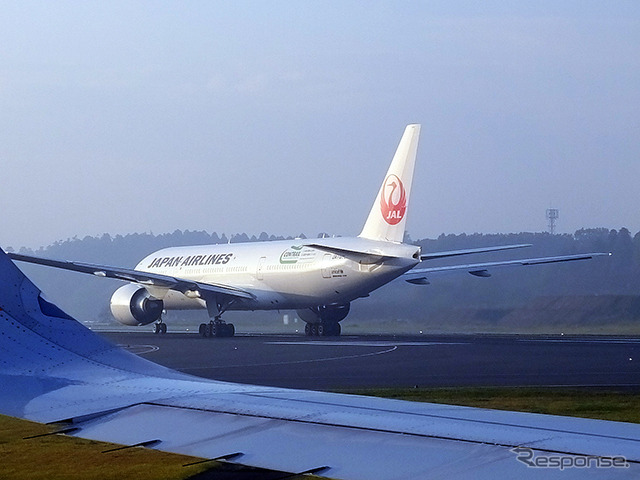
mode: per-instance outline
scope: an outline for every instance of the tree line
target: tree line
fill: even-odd
[[[368,299],[354,302],[350,317],[419,318],[431,312],[454,307],[498,308],[522,305],[539,296],[599,295],[640,295],[640,231],[634,235],[625,227],[616,230],[589,228],[581,229],[572,234],[533,233],[529,232],[500,234],[442,234],[438,237],[413,240],[407,234],[404,241],[421,246],[423,253],[512,244],[533,244],[525,249],[442,259],[428,262],[427,266],[479,263],[508,259],[563,255],[591,252],[611,253],[611,255],[593,260],[490,271],[492,278],[476,278],[464,273],[429,277],[430,285],[414,286],[399,279],[373,293]],[[38,249],[18,248],[20,253],[59,259],[132,267],[142,258],[155,250],[173,246],[233,243],[307,238],[302,234],[295,236],[275,236],[263,232],[258,235],[236,234],[230,236],[202,231],[177,230],[165,234],[141,233],[77,237],[59,241]],[[71,313],[87,318],[109,318],[108,301],[111,293],[122,283],[44,267],[20,264],[44,292],[57,301]]]

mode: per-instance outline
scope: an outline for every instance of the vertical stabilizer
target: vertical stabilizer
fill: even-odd
[[[374,203],[363,229],[359,236],[363,238],[395,242],[402,242],[404,235],[407,213],[420,129],[420,125],[412,124],[407,126]]]

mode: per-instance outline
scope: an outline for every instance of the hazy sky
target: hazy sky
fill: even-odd
[[[542,231],[546,228],[545,209],[559,208],[558,232],[572,232],[581,227],[629,228],[634,233],[640,230],[640,1],[630,1],[422,2],[128,1],[28,2],[0,1],[0,245],[36,247],[75,236],[141,232],[163,233],[177,229],[315,236],[319,232],[354,236],[360,231],[406,123],[423,124],[407,228],[413,238],[434,237],[441,233]]]

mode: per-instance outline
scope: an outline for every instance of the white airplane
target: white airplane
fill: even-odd
[[[351,301],[367,296],[378,288],[403,275],[409,283],[428,284],[427,274],[463,269],[479,277],[490,276],[488,269],[503,266],[529,265],[587,259],[603,254],[595,253],[432,268],[414,268],[430,259],[526,247],[531,245],[509,245],[423,254],[418,246],[402,243],[404,235],[420,129],[420,125],[413,124],[407,126],[363,228],[357,237],[347,237],[165,248],[147,256],[132,269],[85,263],[54,260],[10,253],[12,259],[66,269],[131,282],[117,289],[111,299],[111,313],[121,323],[132,326],[156,322],[155,333],[164,333],[167,329],[161,318],[164,309],[207,309],[211,322],[200,324],[200,335],[207,337],[234,336],[235,328],[221,319],[226,310],[296,310],[299,317],[306,322],[305,331],[307,335],[335,336],[341,333],[340,321],[348,315]]]

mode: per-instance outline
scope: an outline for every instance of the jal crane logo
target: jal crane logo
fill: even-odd
[[[380,206],[382,215],[385,221],[390,225],[396,225],[403,219],[405,214],[407,205],[406,192],[402,182],[396,175],[390,173],[385,180],[380,197]]]

